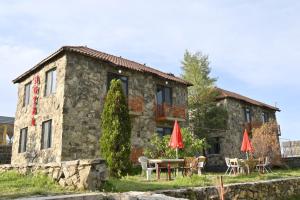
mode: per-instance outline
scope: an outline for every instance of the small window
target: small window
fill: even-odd
[[[107,91],[109,90],[111,82],[114,79],[116,79],[121,81],[122,87],[124,94],[125,95],[127,96],[128,94],[128,77],[119,75],[119,74],[112,73],[108,73],[107,80]]]
[[[166,135],[171,135],[172,133],[172,128],[166,127],[157,127],[156,130],[157,134],[161,137],[165,136]]]
[[[51,147],[52,135],[52,120],[49,120],[42,123],[42,132],[41,145],[41,149],[46,149]]]
[[[31,87],[31,83],[32,82],[28,83],[25,85],[24,92],[23,106],[27,106],[29,104],[30,100],[30,93]]]
[[[19,153],[26,152],[26,150],[27,136],[28,128],[24,128],[20,130],[19,146]]]
[[[262,112],[262,122],[265,123],[269,122],[269,113],[265,112]]]
[[[220,154],[221,147],[220,146],[220,139],[219,137],[216,137],[208,139],[208,143],[210,146],[210,148],[208,150],[208,154]]]
[[[156,91],[156,100],[158,105],[164,104],[165,103],[169,105],[172,105],[172,88],[159,85],[158,84]]]
[[[51,94],[55,93],[56,87],[56,69],[52,69],[46,72],[45,89],[45,96],[47,96]]]
[[[245,108],[245,121],[248,123],[252,122],[251,121],[251,112],[250,108]]]

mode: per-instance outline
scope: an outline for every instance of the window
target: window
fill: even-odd
[[[247,123],[250,123],[251,121],[251,112],[250,108],[245,108],[245,119]]]
[[[27,106],[29,104],[30,100],[30,95],[31,83],[32,82],[28,83],[25,85],[24,92],[23,106]]]
[[[128,77],[113,73],[108,73],[107,82],[107,91],[109,90],[111,81],[114,79],[121,80],[122,88],[125,96],[126,95],[127,97],[128,93]]]
[[[26,152],[26,150],[27,136],[28,128],[24,128],[20,130],[19,146],[19,153]]]
[[[262,122],[265,123],[269,121],[269,113],[265,112],[262,112]]]
[[[164,103],[171,105],[172,105],[172,88],[159,85],[157,87],[156,96],[157,100],[157,104],[160,105]]]
[[[41,149],[46,149],[51,147],[52,133],[52,120],[49,120],[42,123],[42,132],[41,145]]]
[[[157,126],[156,131],[160,137],[162,137],[166,135],[171,135],[172,133],[172,128],[166,127],[158,127]]]
[[[220,138],[218,137],[215,137],[208,139],[208,143],[210,146],[210,148],[208,150],[208,154],[220,154]]]
[[[56,87],[56,69],[54,69],[56,68],[52,69],[46,72],[46,76],[45,89],[45,96],[47,96],[51,94],[55,93]]]

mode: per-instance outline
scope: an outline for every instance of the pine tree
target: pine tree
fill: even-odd
[[[193,84],[194,85],[188,88],[188,100],[189,106],[190,120],[193,130],[195,134],[202,138],[207,136],[212,130],[221,129],[226,129],[227,123],[227,111],[222,107],[218,107],[216,103],[216,98],[218,94],[214,87],[217,79],[210,77],[211,69],[209,66],[208,56],[201,53],[202,52],[197,52],[193,54],[186,50],[182,64],[182,69],[183,71],[182,78]]]
[[[101,119],[102,134],[100,138],[100,152],[104,159],[106,159],[110,173],[110,176],[118,178],[125,175],[131,167],[130,159],[131,141],[130,143],[131,135],[131,122],[127,103],[126,98],[123,92],[120,80],[112,80],[111,85],[106,97],[102,114]]]

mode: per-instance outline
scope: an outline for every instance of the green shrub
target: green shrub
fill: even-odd
[[[100,139],[100,147],[101,155],[106,159],[108,167],[110,172],[110,176],[118,178],[125,175],[129,171],[131,166],[130,159],[130,152],[131,146],[130,142],[131,134],[131,124],[128,107],[125,95],[123,93],[121,84],[120,80],[112,80],[110,88],[107,94],[101,118],[102,122],[102,135]]]
[[[146,156],[150,158],[176,158],[176,154],[175,149],[169,147],[170,135],[167,135],[163,137],[161,137],[157,134],[153,134],[149,145],[144,151]],[[184,149],[179,149],[178,154],[179,158],[202,155],[203,151],[203,150],[207,145],[205,139],[200,139],[195,136],[191,132],[188,128],[182,128],[181,131],[184,145]]]

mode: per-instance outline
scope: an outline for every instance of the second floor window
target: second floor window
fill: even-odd
[[[269,121],[269,113],[265,112],[262,112],[262,122],[265,123]]]
[[[107,80],[107,91],[109,90],[111,82],[114,79],[116,79],[121,81],[122,87],[124,94],[125,95],[127,96],[128,94],[128,77],[113,73],[108,73]]]
[[[41,149],[46,149],[51,147],[52,139],[52,120],[49,120],[42,123],[42,132],[41,145]]]
[[[24,92],[23,106],[27,106],[29,104],[30,100],[30,96],[31,90],[30,92],[31,88],[31,83],[32,82],[28,83],[25,85]]]
[[[24,128],[20,130],[19,146],[18,152],[20,153],[25,152],[26,152],[27,136],[28,128]]]
[[[55,93],[56,87],[56,69],[54,69],[56,68],[52,69],[46,72],[46,76],[45,89],[45,96],[47,96],[53,93]]]
[[[171,105],[172,105],[172,88],[159,85],[157,87],[156,96],[157,100],[157,104],[160,105],[165,103]]]
[[[250,108],[245,108],[245,121],[248,123],[252,122],[251,121],[251,112]]]

